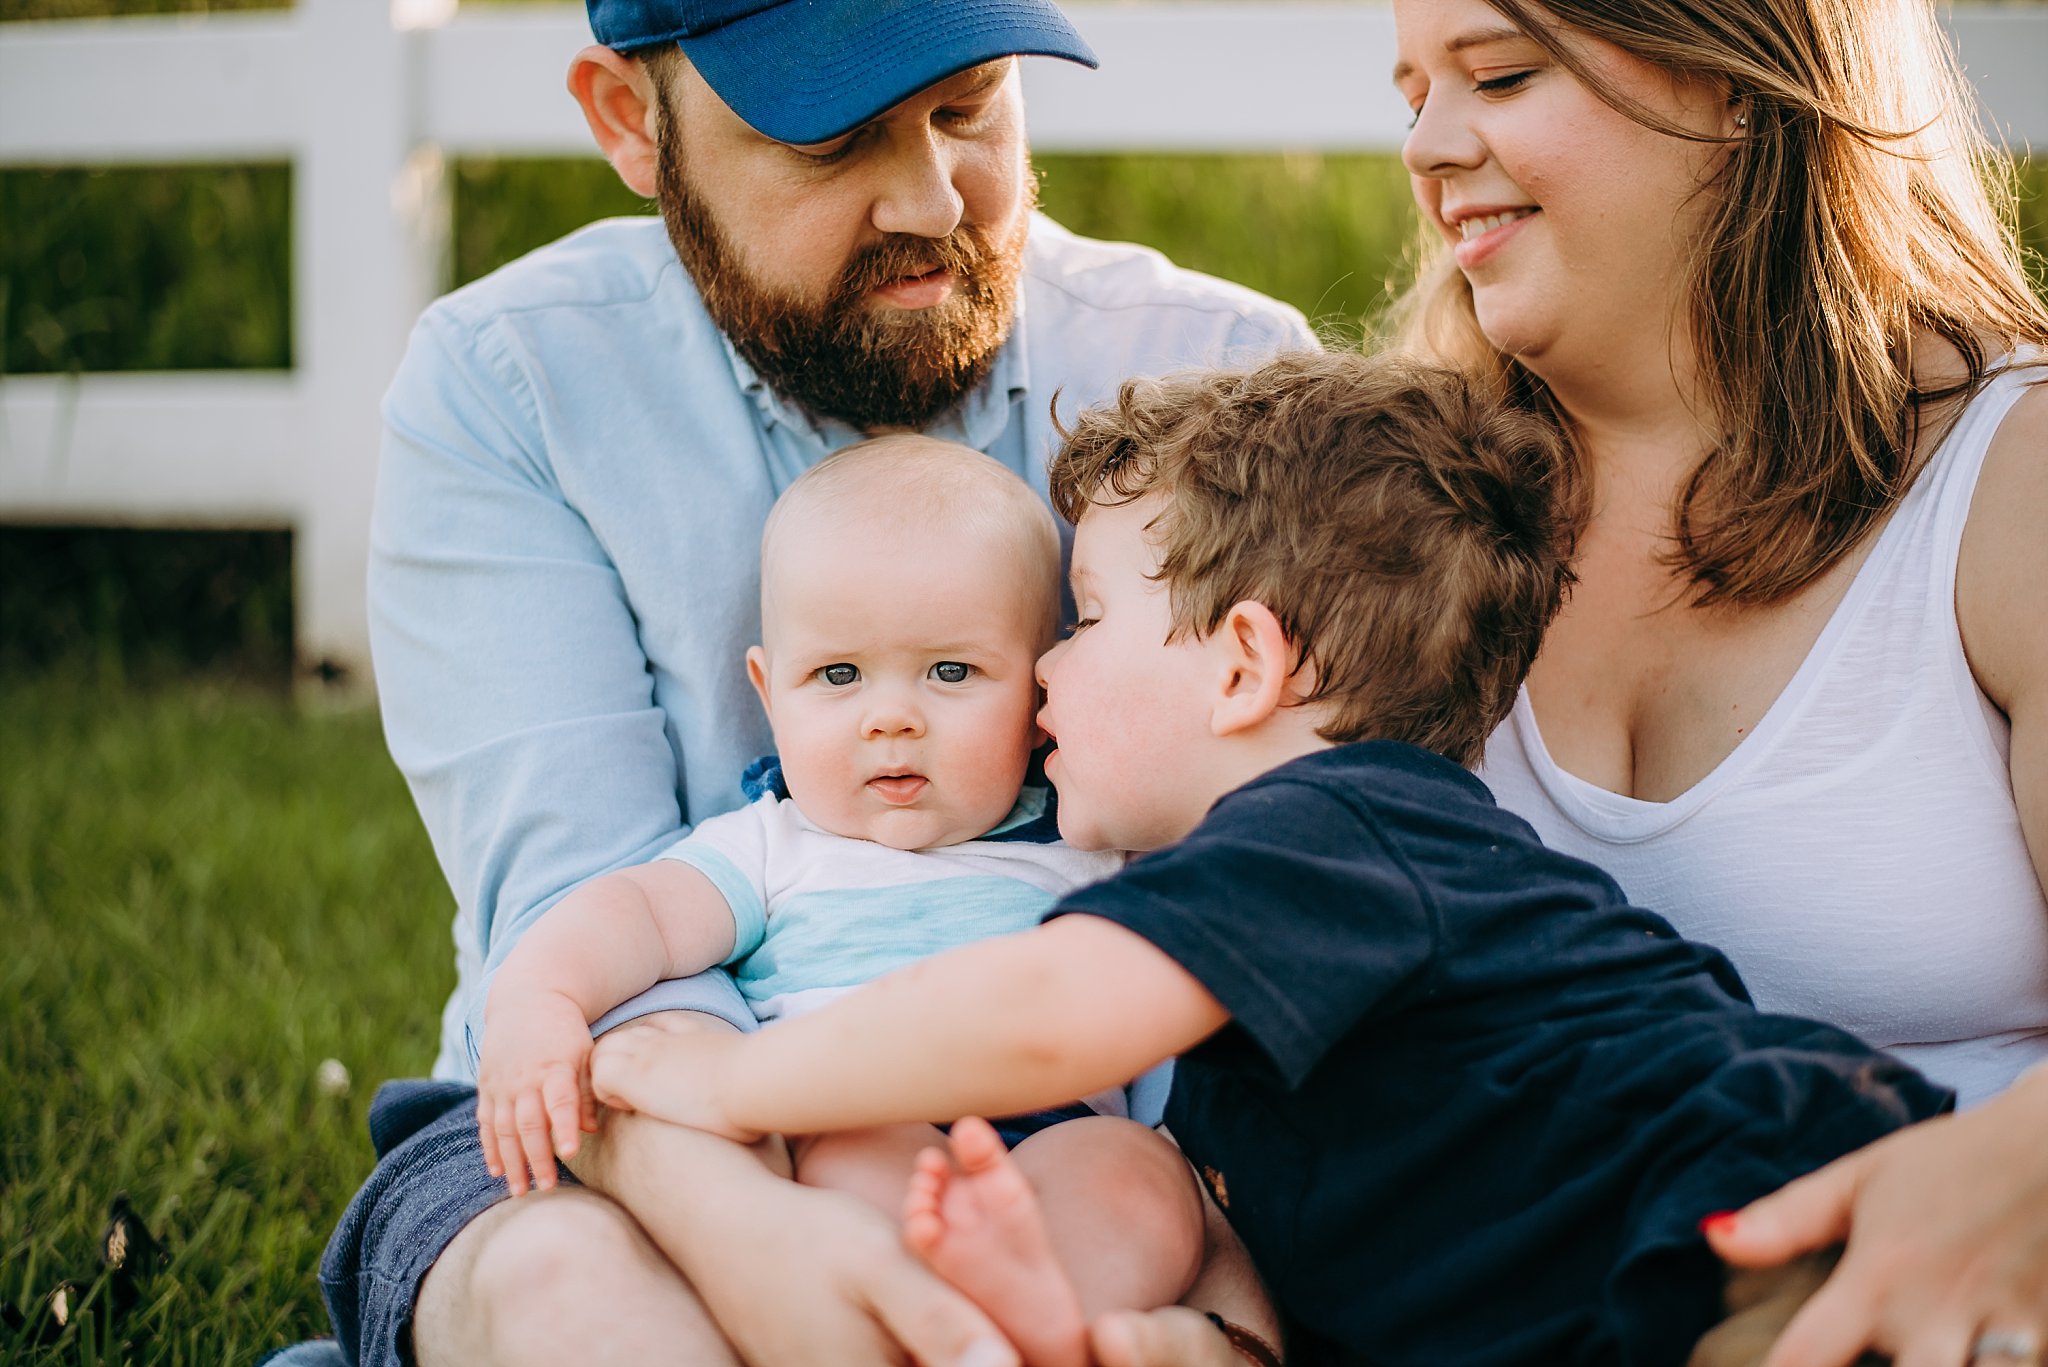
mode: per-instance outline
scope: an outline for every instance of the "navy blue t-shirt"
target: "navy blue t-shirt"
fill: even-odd
[[[1233,1022],[1179,1062],[1166,1122],[1218,1197],[1290,1322],[1296,1361],[1459,1367],[1466,1364],[1683,1363],[1693,1341],[1719,1317],[1719,1273],[1696,1229],[1703,1215],[1735,1207],[1898,1127],[1947,1108],[1950,1095],[1834,1027],[1756,1012],[1727,959],[1637,907],[1595,866],[1548,849],[1470,773],[1428,750],[1370,741],[1301,757],[1222,798],[1190,837],[1064,899],[1052,914],[1092,913],[1132,929],[1171,956],[1221,1000]]]

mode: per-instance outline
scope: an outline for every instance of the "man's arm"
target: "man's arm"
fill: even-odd
[[[521,932],[571,887],[602,871],[646,861],[684,833],[676,758],[621,579],[597,536],[559,487],[522,373],[488,331],[439,306],[422,319],[385,404],[386,429],[373,520],[368,602],[383,721],[393,758],[404,772],[458,904],[464,982],[473,1026],[482,1008],[481,973],[501,962]],[[719,1013],[745,1009],[725,983]],[[443,1073],[469,1062],[443,1054]]]
[[[917,1120],[945,1121],[967,1114],[1003,1115],[1054,1105],[1119,1083],[1197,1044],[1225,1024],[1229,1015],[1200,983],[1149,941],[1098,916],[1070,915],[1032,931],[966,946],[901,970],[819,1010],[749,1037],[636,1035],[599,1044],[592,1078],[601,1101],[741,1139],[768,1133],[814,1133]]]
[[[570,1165],[582,1183],[623,1207],[696,1292],[745,1362],[762,1364],[828,1362],[860,1365],[902,1362],[977,1367],[1014,1367],[1017,1357],[984,1314],[905,1251],[896,1224],[858,1199],[793,1183],[780,1140],[747,1146],[640,1115],[613,1113]],[[614,1032],[615,1038],[732,1034],[727,1022],[679,1011],[642,1018]],[[1186,1364],[1191,1359],[1162,1350],[1131,1364]],[[1227,1367],[1228,1357],[1213,1357],[1216,1367]]]

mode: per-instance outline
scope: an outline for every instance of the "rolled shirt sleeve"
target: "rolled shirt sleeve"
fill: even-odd
[[[385,403],[386,431],[376,497],[368,589],[373,651],[388,744],[412,791],[457,904],[458,997],[470,1036],[479,1034],[484,985],[522,931],[573,886],[600,873],[649,859],[685,833],[680,767],[617,566],[556,483],[518,372],[467,335],[451,346],[447,318],[428,314]],[[685,1005],[750,1025],[753,1018],[724,974],[713,974],[685,989],[667,988],[655,1009]],[[437,1075],[473,1073],[475,1055],[450,1060],[445,1044]]]

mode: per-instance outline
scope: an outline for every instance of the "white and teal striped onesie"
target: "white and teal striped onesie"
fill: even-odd
[[[984,836],[958,844],[909,852],[825,831],[808,820],[793,801],[770,791],[740,810],[706,820],[659,857],[680,860],[703,872],[722,893],[735,919],[735,945],[726,965],[761,1021],[807,1011],[887,972],[953,947],[1031,928],[1064,893],[1117,872],[1123,861],[1121,854],[1083,852],[1057,841],[1048,816],[1049,789],[1026,786],[1009,816]]]

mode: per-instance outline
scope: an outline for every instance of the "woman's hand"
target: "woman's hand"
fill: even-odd
[[[1744,1267],[1774,1266],[1807,1251],[1846,1244],[1838,1269],[1790,1322],[1765,1362],[1765,1367],[1845,1367],[1867,1349],[1892,1356],[1899,1367],[1961,1367],[1983,1335],[2032,1335],[2037,1348],[2048,1348],[2048,1069],[2037,1069],[2001,1096],[1971,1111],[1920,1123],[1852,1154],[1707,1227],[1710,1245],[1727,1263]],[[1985,1367],[2025,1360],[1985,1354]]]

